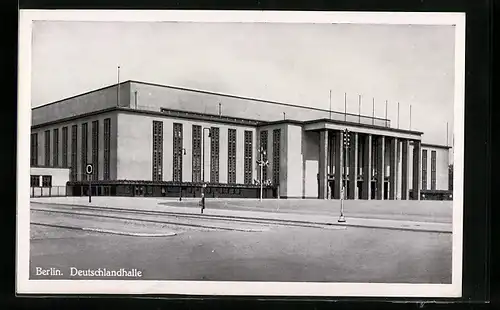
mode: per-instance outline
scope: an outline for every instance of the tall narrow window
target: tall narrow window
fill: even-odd
[[[219,181],[219,154],[220,150],[219,145],[219,134],[220,130],[216,127],[212,127],[211,130],[211,166],[210,181],[213,183],[218,183]]]
[[[274,129],[273,132],[273,184],[278,185],[279,185],[280,180],[279,176],[280,172],[280,142],[281,130],[279,129]]]
[[[68,165],[68,127],[63,127],[62,130],[62,167],[67,167]]]
[[[31,166],[37,166],[38,164],[38,134],[36,133],[32,133],[31,135],[31,139],[30,158]]]
[[[431,188],[432,190],[436,190],[436,151],[431,151]]]
[[[77,169],[78,169],[77,162],[77,131],[78,129],[77,125],[72,125],[71,136],[71,180],[73,181],[77,181],[78,172]]]
[[[45,163],[44,161],[45,166],[49,167],[50,165],[50,130],[46,130],[45,133],[45,142],[44,146],[45,150],[45,158],[44,156]]]
[[[427,190],[427,150],[422,150],[422,190]]]
[[[245,131],[244,136],[245,141],[244,142],[245,146],[244,147],[244,183],[247,184],[251,184],[252,182],[252,172],[253,154],[252,149],[253,151],[253,135],[252,131]]]
[[[179,123],[174,123],[173,126],[173,181],[182,182],[183,149],[183,125]]]
[[[59,165],[59,129],[57,128],[53,130],[53,165],[56,167],[60,166]]]
[[[268,147],[268,132],[269,131],[265,130],[260,132],[260,147],[264,153],[263,152],[262,157],[261,157],[263,161],[267,161],[268,159],[268,151],[267,153]],[[267,166],[264,166],[262,170],[262,179],[264,182],[268,179],[268,175]]]
[[[104,164],[103,179],[105,180],[109,180],[110,178],[110,159],[111,137],[111,120],[110,118],[106,118],[105,120],[104,118]]]
[[[232,184],[236,183],[236,129],[228,129],[228,184]]]
[[[152,172],[153,170],[152,181],[163,181],[163,173],[162,169],[163,157],[163,121],[153,121],[153,167]]]
[[[98,172],[99,164],[99,147],[98,143],[99,139],[99,121],[97,120],[92,122],[92,152],[91,150],[92,156],[93,171],[92,178],[94,180],[98,180],[99,170]]]
[[[201,182],[201,141],[202,127],[198,125],[193,125],[192,128],[192,150],[193,148],[192,157],[192,164],[193,168],[192,173],[192,181],[195,182]]]
[[[88,126],[87,122],[82,124],[81,143],[81,162],[82,180],[86,179],[84,175],[86,168],[87,163],[88,165]]]

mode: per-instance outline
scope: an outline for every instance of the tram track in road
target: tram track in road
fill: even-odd
[[[191,226],[212,229],[225,229],[218,226],[216,227],[205,224],[197,224],[185,223],[181,221],[206,221],[218,223],[222,223],[255,225],[295,227],[312,228],[326,229],[339,228],[339,225],[324,223],[313,223],[304,221],[272,219],[234,216],[214,215],[203,214],[203,215],[164,211],[144,210],[133,210],[124,208],[84,206],[69,206],[64,206],[65,210],[61,210],[49,208],[31,208],[32,211],[38,211],[87,216],[105,217],[114,219],[133,220],[156,223],[184,226]],[[176,218],[177,221],[153,219],[146,219],[138,217],[133,217],[133,215],[144,216],[149,217],[154,216],[168,218]],[[228,228],[224,230],[238,230],[233,228]],[[79,210],[90,211],[96,211],[88,213]],[[127,214],[131,216],[123,216]]]
[[[182,222],[151,219],[122,216],[96,213],[75,212],[59,210],[32,208],[31,211],[46,213],[58,214],[78,216],[87,217],[92,218],[92,217],[101,219],[104,218],[115,220],[128,221],[167,225],[175,226],[188,227],[192,228],[213,230],[236,231],[246,232],[255,231],[259,231],[246,228],[230,227],[216,226],[204,224],[199,224]]]

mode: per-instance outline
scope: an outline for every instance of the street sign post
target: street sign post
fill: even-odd
[[[93,165],[91,164],[87,164],[86,167],[85,171],[89,182],[88,192],[89,198],[89,203],[91,203],[91,182],[93,171]]]

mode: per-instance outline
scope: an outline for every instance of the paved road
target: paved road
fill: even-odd
[[[360,218],[383,219],[419,221],[445,223],[452,223],[453,202],[449,201],[383,201],[347,200],[345,204],[344,213],[350,217]],[[208,198],[206,202],[207,210],[241,210],[246,211],[269,212],[276,214],[284,214],[288,213],[308,215],[323,215],[338,216],[340,208],[340,200],[300,199],[265,199],[261,201],[254,199],[216,199]],[[91,205],[87,197],[48,197],[31,199],[34,202],[90,205],[103,206],[140,208],[147,207],[179,207],[195,209],[199,209],[197,198],[185,198],[181,201],[175,198],[150,198],[128,197],[93,197]]]
[[[177,224],[196,224],[191,226],[149,222],[146,224],[129,219],[106,218],[117,213],[96,210],[92,216],[32,211],[32,221],[84,226],[103,227],[109,230],[124,229],[133,232],[138,230],[152,232],[163,232],[166,236],[154,237],[125,236],[114,234],[31,225],[31,270],[33,278],[41,278],[35,276],[36,267],[48,268],[52,267],[59,268],[68,277],[70,266],[81,269],[94,268],[135,268],[143,271],[143,279],[171,280],[263,281],[397,282],[408,283],[451,283],[451,234],[347,227],[333,229],[280,225],[265,223],[233,223],[226,221],[212,221],[207,224],[206,219],[177,219]],[[155,219],[161,221],[171,221],[171,217],[140,215],[142,219]],[[44,205],[49,209],[69,210],[61,205]],[[197,223],[216,228],[196,227]],[[44,209],[39,204],[33,208]],[[221,227],[238,229],[220,229]],[[168,236],[168,232],[176,233]]]

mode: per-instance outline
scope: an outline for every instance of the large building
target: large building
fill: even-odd
[[[159,196],[200,196],[203,183],[207,186],[204,192],[210,197],[258,197],[260,189],[259,182],[263,180],[265,197],[339,199],[343,185],[346,185],[346,199],[449,199],[449,147],[422,143],[423,132],[392,128],[389,120],[223,94],[133,81],[128,81],[32,109],[31,148],[32,187],[51,187],[51,171],[67,171],[68,180],[65,191],[66,195],[86,195],[90,184],[93,195]],[[350,141],[349,148],[344,148],[344,134],[347,129]],[[86,164],[93,164],[93,174],[89,177],[85,172]],[[45,169],[45,177],[33,169]],[[267,165],[261,168],[258,162],[261,158]]]

